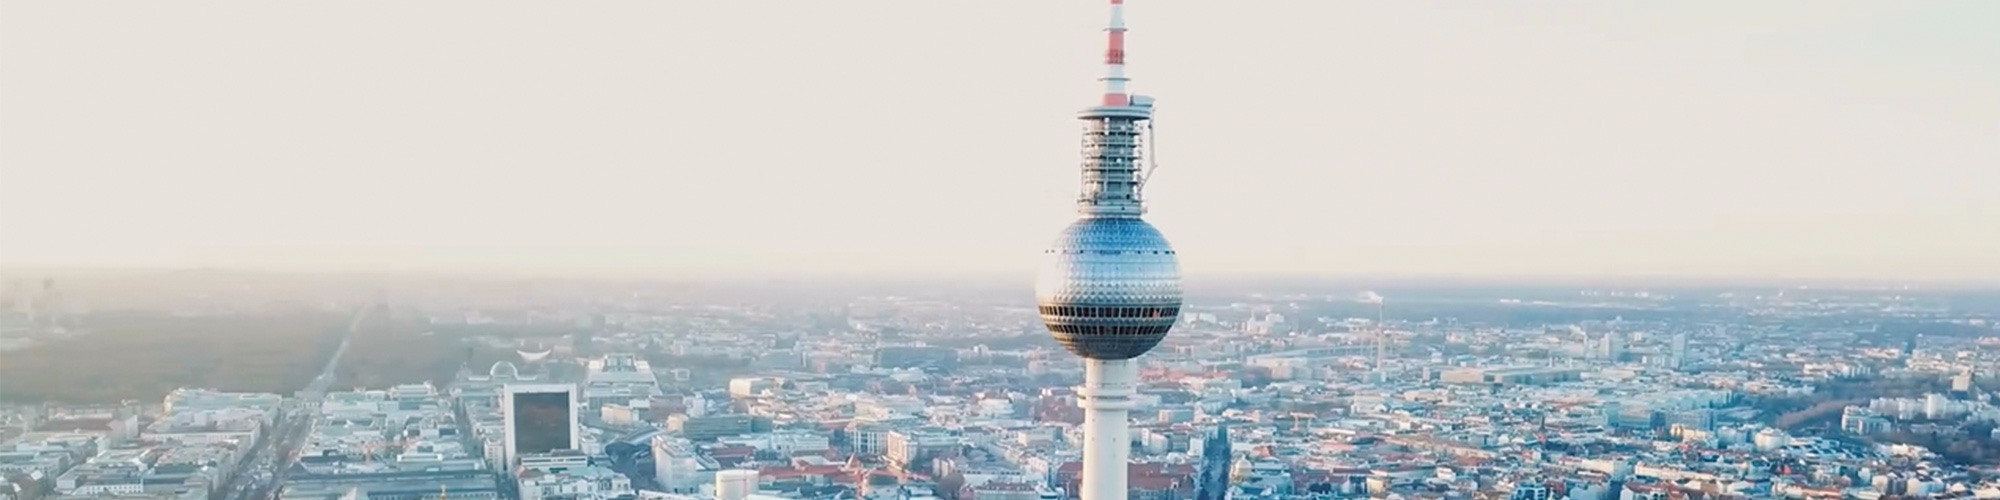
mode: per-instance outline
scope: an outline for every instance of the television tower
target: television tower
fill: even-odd
[[[1081,171],[1082,189],[1077,204],[1081,217],[1062,231],[1044,254],[1044,262],[1036,281],[1036,297],[1042,319],[1056,342],[1085,361],[1086,381],[1078,388],[1079,406],[1086,411],[1081,500],[1122,500],[1127,498],[1127,466],[1130,444],[1128,413],[1133,407],[1138,368],[1132,360],[1160,344],[1179,316],[1182,294],[1177,258],[1163,234],[1141,218],[1145,210],[1141,195],[1147,174],[1141,152],[1151,133],[1152,98],[1131,94],[1126,87],[1123,0],[1111,0],[1102,102],[1077,113],[1084,126]]]
[[[1358,298],[1359,302],[1374,306],[1377,316],[1374,323],[1374,336],[1376,350],[1372,364],[1372,369],[1379,373],[1382,370],[1387,348],[1387,343],[1384,308],[1385,298],[1373,291],[1363,291]]]

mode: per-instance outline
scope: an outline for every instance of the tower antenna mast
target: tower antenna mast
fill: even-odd
[[[1379,374],[1384,368],[1384,361],[1386,356],[1387,342],[1384,307],[1385,299],[1377,295],[1375,302],[1375,306],[1377,314],[1376,323],[1376,340],[1377,346],[1375,360],[1375,369]]]
[[[1125,70],[1125,34],[1127,30],[1124,19],[1124,0],[1110,0],[1110,18],[1106,28],[1107,42],[1104,63],[1106,67],[1106,75],[1099,80],[1104,81],[1105,89],[1102,104],[1107,107],[1125,106],[1133,104],[1132,96],[1127,87],[1129,80]]]

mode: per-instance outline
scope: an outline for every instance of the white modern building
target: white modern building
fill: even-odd
[[[574,500],[601,500],[633,495],[635,491],[628,478],[624,475],[603,467],[589,466],[557,473],[546,473],[535,471],[524,473],[517,483],[521,500],[541,500],[555,498]]]
[[[740,377],[729,380],[728,391],[732,397],[741,398],[751,398],[756,397],[769,390],[775,390],[778,386],[780,381],[776,379],[767,377]]]
[[[652,452],[655,462],[655,479],[666,493],[689,494],[699,493],[703,487],[713,483],[716,474],[721,468],[717,460],[698,453],[692,441],[676,436],[664,434],[652,438]]]
[[[627,405],[635,401],[643,401],[660,394],[656,377],[648,362],[631,354],[611,354],[600,358],[589,360],[583,397],[591,410],[595,411],[607,405]]]
[[[759,474],[757,470],[733,469],[716,472],[715,477],[715,496],[717,500],[743,500],[756,492],[759,479]]]
[[[746,446],[787,456],[802,452],[821,452],[831,449],[830,440],[823,434],[806,431],[776,431],[767,433],[751,434],[739,436],[718,438],[717,443]]]

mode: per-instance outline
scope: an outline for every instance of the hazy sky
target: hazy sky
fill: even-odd
[[[0,2],[0,264],[596,271],[1031,273],[1040,249],[1074,215],[1079,141],[1073,112],[1096,99],[1103,2],[1074,0],[645,1]],[[1149,191],[1153,220],[1181,250],[1187,272],[1412,273],[1950,278],[2000,281],[2000,27],[2000,1],[1417,2],[1132,0],[1130,16],[1133,88],[1159,98],[1160,173]]]

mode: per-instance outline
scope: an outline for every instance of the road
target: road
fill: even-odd
[[[324,395],[336,381],[336,370],[354,335],[374,308],[362,307],[352,318],[340,344],[320,373],[301,390],[296,398],[287,401],[286,409],[263,442],[243,464],[238,473],[220,490],[223,494],[211,496],[224,500],[267,500],[275,496],[300,448],[310,435],[316,421]]]
[[[356,312],[349,325],[345,336],[318,376],[303,390],[305,399],[313,403],[316,410],[317,403],[337,380],[336,372],[338,365],[351,343],[354,333],[358,331],[366,318],[374,308],[370,307],[364,307]]]

